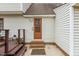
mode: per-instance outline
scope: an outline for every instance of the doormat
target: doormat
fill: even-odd
[[[46,49],[32,49],[31,55],[46,55],[45,50]]]

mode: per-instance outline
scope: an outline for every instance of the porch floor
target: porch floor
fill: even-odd
[[[54,45],[50,44],[46,44],[45,47],[46,48],[29,48],[29,44],[27,45],[25,46],[27,46],[27,50],[24,55],[25,56],[34,56],[36,55],[31,55],[32,49],[45,49],[46,55],[43,56],[66,56]]]

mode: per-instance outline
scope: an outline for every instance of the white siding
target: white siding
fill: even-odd
[[[63,5],[55,9],[56,16],[55,23],[55,41],[64,51],[70,55],[70,10],[71,4],[67,4]]]
[[[79,56],[79,8],[75,8],[75,13],[74,17],[75,15],[74,22],[74,54],[75,56]]]
[[[2,18],[4,18],[4,28],[6,29],[10,29],[10,37],[12,37],[15,33],[17,36],[17,29],[25,29],[26,31],[26,42],[32,42],[30,41],[34,40],[34,28],[33,30],[34,25],[34,21],[33,17],[29,17],[23,18],[25,17],[17,15],[14,15],[10,16],[12,15],[9,15],[5,16],[0,16]],[[43,35],[42,40],[45,42],[50,42],[48,43],[52,42],[53,44],[54,38],[54,32],[53,34],[54,30],[54,19],[51,17],[43,17],[42,20],[42,37]]]
[[[0,14],[21,14],[26,12],[29,7],[30,7],[31,3],[0,3]]]
[[[25,29],[26,31],[26,42],[31,42],[32,41],[34,36],[33,35],[33,18],[25,18],[22,16],[15,16],[11,15],[13,16],[1,16],[1,18],[4,18],[4,28],[6,29],[10,29],[10,37],[12,37],[15,33],[17,36],[17,29]]]
[[[20,3],[0,3],[0,11],[21,11],[21,10],[20,7],[21,9]]]
[[[22,14],[23,13],[21,3],[0,3],[0,14]]]
[[[44,17],[46,18],[42,18],[42,38],[44,42],[53,43],[54,41],[54,18],[52,17]]]

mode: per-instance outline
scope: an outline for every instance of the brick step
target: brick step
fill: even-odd
[[[30,48],[45,48],[45,46],[30,46]]]
[[[30,48],[45,48],[45,45],[43,44],[32,44],[31,43]]]
[[[32,41],[31,44],[41,44],[45,42],[42,41]]]
[[[32,42],[29,44],[44,44],[44,42]]]
[[[45,48],[45,45],[43,41],[41,40],[36,39],[30,43],[30,48]]]
[[[30,48],[45,48],[45,46],[30,46]]]
[[[36,45],[41,46],[45,44],[43,44],[29,44],[31,45],[38,46]]]
[[[30,43],[30,45],[46,45],[43,43]]]

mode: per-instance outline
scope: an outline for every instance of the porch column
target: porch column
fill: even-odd
[[[25,29],[23,29],[23,43],[25,46]]]
[[[20,43],[20,29],[18,29],[18,43]]]
[[[9,30],[5,30],[5,53],[8,53],[8,49],[9,47],[8,45],[9,41],[8,43],[9,35]]]

